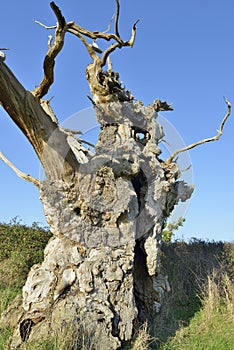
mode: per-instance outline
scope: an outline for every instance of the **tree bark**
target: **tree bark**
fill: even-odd
[[[4,108],[11,118],[24,134],[32,145],[45,171],[47,177],[53,179],[72,179],[74,176],[77,162],[73,153],[71,152],[70,147],[66,140],[67,135],[58,127],[58,124],[53,121],[50,115],[45,112],[42,107],[39,100],[29,91],[26,91],[25,89],[6,65],[6,64],[0,61],[0,102],[3,108]]]
[[[167,278],[160,274],[160,257],[161,231],[165,220],[179,200],[187,200],[193,191],[182,182],[176,181],[179,171],[175,162],[167,166],[160,159],[159,141],[162,137],[162,130],[156,121],[157,113],[152,106],[145,107],[131,101],[119,102],[116,94],[106,94],[107,103],[96,104],[95,109],[101,129],[95,155],[86,163],[79,165],[67,143],[66,135],[42,108],[37,100],[30,92],[26,92],[6,66],[1,63],[0,68],[2,105],[32,143],[46,171],[47,177],[40,185],[40,194],[46,218],[54,235],[45,250],[45,258],[42,264],[33,266],[23,289],[23,310],[17,322],[11,346],[15,348],[25,341],[58,334],[73,325],[77,345],[82,326],[87,338],[98,338],[96,348],[113,349],[121,348],[125,342],[131,340],[136,320],[142,321],[149,320],[159,310],[163,293],[169,289]]]

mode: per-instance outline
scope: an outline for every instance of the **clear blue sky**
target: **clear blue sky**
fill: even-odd
[[[112,55],[114,67],[120,73],[121,78],[136,98],[142,100],[145,104],[152,103],[156,97],[173,103],[174,112],[163,113],[163,117],[167,118],[181,136],[186,144],[214,135],[227,109],[222,96],[227,97],[234,104],[234,0],[177,0],[153,0],[141,1],[131,0],[121,2],[120,32],[123,38],[129,39],[132,23],[140,17],[135,45],[133,49],[122,49]],[[234,126],[234,113],[225,126],[223,138],[219,141],[201,146],[190,152],[193,167],[195,190],[186,216],[186,223],[176,236],[204,238],[219,240],[234,240],[233,210],[234,186],[234,158],[233,154]],[[55,19],[47,0],[35,1],[30,0],[18,1],[9,0],[1,2],[0,25],[0,47],[9,47],[6,62],[25,87],[30,90],[39,83],[42,76],[42,65],[47,46],[49,32],[34,23],[34,18],[48,25],[55,25]],[[53,96],[52,105],[61,123],[78,111],[91,105],[86,95],[90,93],[85,78],[85,67],[90,59],[78,39],[67,34],[65,47],[57,60],[55,72],[56,81],[47,97]],[[0,162],[0,186],[1,202],[0,221],[8,221],[18,214],[25,224],[30,224],[34,221],[45,222],[37,190],[30,184],[18,178],[5,164]],[[23,171],[39,177],[39,164],[31,147],[4,111],[0,108],[0,150]],[[92,30],[105,30],[115,8],[115,0],[84,1],[70,0],[56,1],[66,18]]]

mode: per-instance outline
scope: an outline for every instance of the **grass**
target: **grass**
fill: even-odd
[[[140,328],[138,331],[138,332],[130,347],[131,350],[150,350],[151,346],[151,344],[153,344],[155,340],[154,337],[150,336],[148,327],[147,323],[144,323]]]
[[[17,295],[21,293],[21,289],[12,287],[0,287],[0,314],[5,310],[10,303]]]
[[[208,278],[207,284],[202,297],[202,309],[196,313],[187,327],[184,327],[177,331],[174,337],[161,347],[159,349],[166,350],[232,350],[234,347],[234,289],[233,284],[228,275],[224,273],[220,277],[216,270],[212,276]]]
[[[195,313],[199,311],[202,306],[200,295],[202,286],[206,283],[208,277],[212,272],[212,270],[219,267],[219,260],[222,256],[224,249],[224,244],[220,242],[206,242],[194,239],[188,243],[181,241],[170,243],[165,243],[162,248],[162,273],[167,276],[171,287],[171,292],[165,295],[161,311],[155,318],[150,330],[151,332],[158,340],[157,344],[164,343],[175,334],[178,329],[188,325]]]
[[[234,285],[234,243],[206,242],[194,239],[188,243],[184,242],[164,243],[162,251],[162,273],[168,276],[171,287],[171,292],[165,295],[161,312],[155,318],[149,328],[145,323],[140,329],[128,349],[139,350],[159,349],[164,350],[211,350],[234,349]],[[15,219],[10,224],[0,223],[0,315],[16,297],[20,294],[30,268],[33,264],[42,261],[44,248],[51,235],[49,231],[34,224],[30,227],[26,227]],[[36,342],[25,343],[21,350],[66,350],[70,349],[91,350],[96,348],[85,328],[74,341],[72,347],[68,344],[72,336],[68,334],[62,336],[60,335],[55,339],[42,339]],[[0,331],[0,350],[8,350],[8,344],[12,331],[10,327],[3,327]],[[89,346],[86,345],[87,335],[89,339]]]
[[[12,329],[9,327],[4,327],[6,328],[0,329],[0,350],[5,350],[7,345],[9,341],[9,339],[12,333]]]

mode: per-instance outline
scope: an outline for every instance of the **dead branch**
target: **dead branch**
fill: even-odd
[[[54,2],[51,2],[50,5],[56,16],[58,21],[57,23],[54,42],[49,48],[44,60],[44,66],[43,64],[44,72],[44,76],[39,86],[34,89],[32,93],[39,99],[46,95],[50,87],[54,81],[54,70],[55,60],[60,51],[61,51],[64,44],[64,39],[66,31],[66,22],[60,10]],[[47,29],[50,28],[43,25],[40,22],[36,21],[35,22],[41,25]],[[51,40],[50,43],[51,45]]]
[[[117,48],[121,48],[127,46],[133,47],[135,41],[136,31],[137,27],[136,26],[139,21],[139,19],[133,24],[131,38],[127,41],[124,42],[119,36],[120,35],[116,35],[116,39],[117,43],[112,45],[108,48],[107,49],[104,53],[102,59],[102,65],[104,66],[109,55]],[[118,37],[121,41],[121,44],[118,39]],[[117,30],[118,32],[118,29]]]
[[[105,66],[105,65],[110,54],[115,51],[116,48],[120,48],[122,47],[119,43],[115,43],[115,44],[110,45],[105,51],[103,54],[101,61],[101,67]]]
[[[56,29],[57,26],[55,25],[51,26],[47,26],[42,23],[41,22],[37,20],[33,20],[35,23],[39,25],[48,30],[52,29]]]
[[[131,38],[127,41],[123,41],[120,36],[118,27],[120,6],[118,0],[116,0],[115,27],[115,33],[106,33],[110,28],[110,24],[108,25],[108,29],[102,32],[95,31],[93,32],[81,27],[73,22],[66,22],[58,6],[53,2],[49,3],[58,20],[57,26],[47,26],[38,21],[33,21],[46,29],[52,29],[56,28],[54,43],[51,46],[51,38],[49,39],[48,46],[49,48],[44,60],[44,76],[39,86],[34,89],[33,94],[40,99],[47,93],[54,80],[54,71],[55,59],[56,57],[62,49],[64,42],[65,33],[68,32],[78,37],[82,42],[86,48],[91,58],[96,62],[100,60],[101,64],[101,67],[105,66],[108,56],[117,48],[128,46],[132,47],[135,41],[136,29],[136,25],[139,20],[138,20],[133,24]],[[97,56],[96,51],[101,55],[101,50],[97,50],[94,45],[90,45],[87,41],[85,37],[93,39],[95,44],[97,39],[102,39],[107,41],[114,40],[115,42],[106,49],[101,59]]]
[[[92,103],[94,107],[96,104],[94,100],[88,95],[87,94],[87,97]]]
[[[69,135],[68,133],[67,140],[67,141],[71,148],[74,154],[77,158],[79,163],[85,163],[93,157],[93,153],[87,148],[82,145],[82,142],[94,148],[95,146],[85,141],[75,137],[71,134]]]
[[[12,169],[16,174],[16,175],[25,180],[32,183],[33,184],[37,187],[39,188],[40,186],[40,181],[37,179],[28,174],[24,173],[21,171],[10,162],[2,153],[1,151],[0,154],[0,159]]]
[[[62,14],[61,11],[57,5],[52,1],[50,4],[50,5],[52,9],[55,14],[58,21],[59,26],[63,29],[66,25],[66,23],[65,19]]]
[[[106,31],[102,32],[95,31],[93,32],[86,29],[78,25],[73,22],[68,22],[67,25],[67,31],[75,35],[78,33],[87,37],[94,40],[97,39],[102,39],[108,41],[113,40],[117,42],[122,46],[132,46],[134,42],[137,27],[136,26],[139,21],[139,18],[133,25],[132,29],[132,33],[130,39],[127,41],[123,41],[120,37],[115,34],[111,33],[106,33]]]
[[[115,51],[116,48],[121,48],[127,46],[133,47],[134,41],[135,41],[136,31],[136,25],[139,21],[139,18],[134,24],[132,28],[132,33],[131,37],[128,41],[124,42],[120,38],[119,36],[116,36],[116,39],[117,43],[110,45],[105,51],[102,57],[101,62],[101,67],[105,66],[107,59],[112,52]],[[121,44],[119,41],[117,38],[118,38],[121,40]]]
[[[119,2],[120,1],[116,0],[116,9],[115,24],[115,32],[116,36],[120,37],[118,27],[119,13],[120,7]]]
[[[50,105],[50,102],[53,97],[49,100],[45,100],[41,99],[40,102],[40,104],[43,109],[46,113],[51,119],[52,121],[58,125],[58,120]]]
[[[75,130],[67,128],[62,128],[65,133],[66,133],[70,136],[74,137],[75,139],[76,140],[81,143],[87,144],[87,145],[92,147],[95,148],[95,145],[89,142],[78,137],[73,136],[75,135],[79,135],[78,134],[82,135],[83,134],[81,130]]]
[[[100,58],[96,55],[95,50],[92,46],[93,45],[90,45],[84,37],[83,35],[78,32],[77,31],[75,35],[82,41],[82,42],[86,48],[90,56],[93,60],[94,61],[98,60]]]
[[[219,140],[223,132],[223,128],[227,120],[231,113],[231,103],[226,99],[225,98],[225,103],[226,103],[228,108],[227,111],[227,112],[222,121],[218,130],[217,131],[217,135],[216,135],[213,137],[201,140],[190,145],[175,151],[174,153],[170,155],[170,157],[166,160],[165,164],[170,164],[178,154],[189,150],[205,143],[214,141]]]
[[[66,134],[59,130],[56,120],[56,116],[54,119],[49,110],[45,111],[44,107],[48,107],[47,102],[43,103],[43,101],[38,102],[32,94],[32,93],[26,90],[11,71],[5,64],[0,62],[0,103],[10,117],[27,138],[33,147],[45,171],[46,176],[51,179],[72,178],[75,172],[77,161],[66,140]],[[66,157],[64,158],[63,153],[66,149]]]
[[[85,140],[78,138],[77,139],[78,141],[94,148],[95,148],[95,145]]]
[[[83,134],[81,130],[75,130],[67,128],[63,128],[63,130],[67,133],[74,135],[81,134]]]
[[[137,24],[140,20],[139,18],[133,25],[132,30],[132,34],[130,40],[125,43],[126,45],[123,46],[128,46],[133,47],[134,41],[135,43],[135,38],[136,34]]]
[[[111,18],[106,30],[102,32],[104,33],[108,33],[111,27],[111,23],[112,23],[115,16],[114,14],[112,17],[113,18]]]
[[[167,103],[166,101],[161,101],[160,99],[156,99],[153,104],[154,105],[152,105],[156,112],[163,111],[172,111],[173,109],[172,105]]]
[[[72,22],[67,23],[67,31],[75,35],[80,38],[86,47],[91,57],[94,61],[100,58],[95,54],[94,50],[91,45],[88,44],[84,37],[92,38],[95,42],[98,39],[102,39],[107,41],[114,40],[116,43],[110,45],[105,51],[101,59],[101,67],[103,67],[106,63],[108,56],[117,48],[128,47],[126,46],[132,47],[134,43],[136,34],[136,26],[139,21],[139,19],[133,24],[131,36],[128,41],[123,41],[120,36],[118,27],[119,13],[119,4],[118,0],[116,0],[115,28],[115,34],[111,33],[107,33],[107,31],[101,32],[96,31],[92,32]]]
[[[77,33],[81,34],[89,38],[94,40],[97,39],[102,39],[108,41],[113,40],[117,41],[121,44],[123,43],[122,39],[116,36],[115,34],[111,33],[106,33],[106,31],[102,32],[95,31],[93,32],[86,29],[78,25],[73,22],[68,22],[67,25],[67,31],[75,35],[77,35]]]

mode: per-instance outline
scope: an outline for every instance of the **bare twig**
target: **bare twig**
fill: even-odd
[[[87,94],[87,97],[92,103],[94,107],[96,104],[94,100],[88,95]]]
[[[45,25],[39,21],[35,20],[33,20],[35,23],[41,26],[46,29],[50,30],[51,29],[56,29],[57,26],[56,25],[50,26]]]
[[[180,170],[181,174],[183,172],[186,172],[192,168],[192,164],[190,164],[187,168]]]
[[[107,29],[104,31],[102,32],[104,33],[108,33],[111,27],[111,23],[112,23],[115,16],[114,14],[110,20],[110,24],[109,22]]]
[[[37,179],[28,174],[26,174],[21,171],[12,164],[2,153],[1,151],[0,153],[0,159],[12,169],[17,175],[18,176],[23,179],[27,181],[32,183],[33,184],[37,187],[39,188],[40,186],[40,181]]]
[[[189,150],[205,143],[214,141],[219,140],[220,136],[221,137],[226,120],[227,120],[231,113],[231,103],[226,99],[225,98],[225,103],[226,103],[228,108],[227,111],[227,112],[222,121],[218,130],[217,131],[217,135],[216,135],[213,137],[201,140],[183,148],[177,150],[173,153],[170,156],[166,161],[165,163],[168,164],[170,164],[178,154]]]

